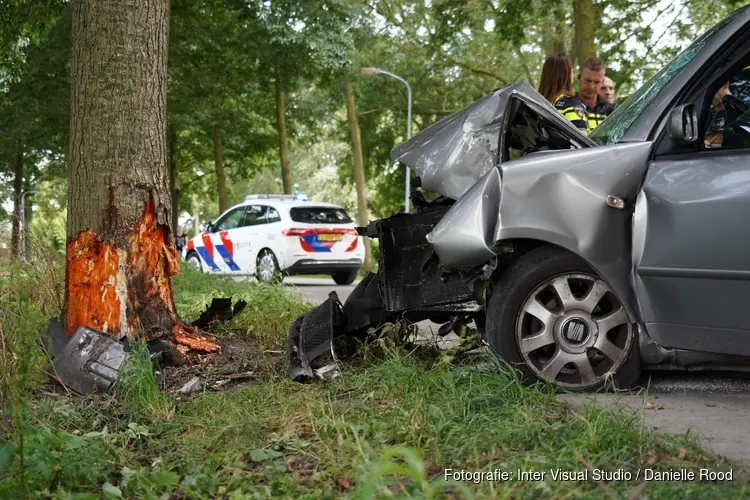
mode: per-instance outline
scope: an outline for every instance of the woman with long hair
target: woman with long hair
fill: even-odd
[[[560,113],[582,132],[586,134],[588,130],[585,107],[581,101],[572,95],[572,88],[574,76],[572,63],[570,58],[567,54],[560,52],[547,57],[543,66],[538,92],[556,107]]]

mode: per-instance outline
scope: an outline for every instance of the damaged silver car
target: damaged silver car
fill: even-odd
[[[750,318],[744,301],[750,296],[750,79],[750,8],[745,6],[711,29],[626,100],[590,137],[583,136],[526,82],[499,89],[421,132],[391,152],[391,161],[404,163],[417,175],[412,212],[373,222],[359,233],[380,240],[381,254],[379,273],[367,275],[343,305],[334,294],[322,305],[298,319],[289,334],[290,375],[296,379],[314,376],[323,364],[315,359],[335,360],[334,345],[338,337],[365,336],[377,325],[402,318],[415,322],[427,319],[453,327],[473,321],[496,353],[519,368],[529,382],[544,378],[557,387],[573,390],[594,390],[610,379],[621,388],[637,383],[642,368],[732,369],[750,366]],[[428,203],[424,191],[441,195]]]

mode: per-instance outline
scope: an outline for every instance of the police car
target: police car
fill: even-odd
[[[188,241],[184,256],[187,262],[202,271],[221,274],[254,276],[264,282],[281,281],[284,275],[319,274],[330,274],[337,285],[352,284],[364,260],[364,247],[352,221],[343,208],[332,204],[298,200],[294,195],[250,195],[240,204],[230,208],[214,221],[209,223],[203,233]]]

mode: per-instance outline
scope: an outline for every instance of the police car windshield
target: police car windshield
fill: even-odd
[[[351,220],[343,209],[334,207],[295,207],[290,210],[291,219],[296,222],[310,224],[344,224],[351,223]]]
[[[651,103],[659,94],[683,69],[698,53],[712,37],[733,20],[740,11],[736,11],[733,15],[729,16],[709,30],[699,38],[629,97],[624,103],[618,106],[614,112],[591,133],[590,138],[601,145],[611,145],[619,142],[638,117]]]

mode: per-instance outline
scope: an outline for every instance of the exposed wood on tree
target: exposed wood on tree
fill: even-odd
[[[167,134],[166,125],[167,49],[169,18],[169,0],[139,0],[133,3],[114,0],[79,0],[73,4],[72,85],[69,169],[65,303],[65,328],[70,336],[82,325],[107,332],[114,337],[149,338],[160,336],[179,338],[188,346],[204,340],[182,322],[175,311],[170,277],[178,271],[179,264],[170,227],[171,207],[167,175]],[[203,350],[216,350],[215,344],[205,344]]]
[[[22,199],[24,166],[23,157],[23,149],[19,143],[14,160],[14,177],[13,186],[14,196],[13,213],[11,231],[11,254],[13,258],[17,257],[21,254],[20,241],[20,223],[22,215]]]
[[[226,188],[226,179],[223,156],[221,129],[218,125],[214,125],[212,130],[213,150],[218,194],[219,208],[219,212],[222,213],[228,209],[227,193]]]
[[[288,149],[285,110],[285,99],[282,80],[280,75],[277,71],[275,81],[276,101],[277,125],[279,140],[279,145],[281,168],[281,175],[284,194],[293,194],[292,187],[292,177]]]
[[[596,26],[595,11],[593,0],[573,0],[573,6],[575,30],[575,59],[579,65],[587,58],[596,56],[595,31]]]
[[[353,89],[349,75],[344,75],[344,89],[346,105],[348,125],[351,142],[357,199],[357,204],[358,224],[365,227],[369,222],[369,217],[363,160],[360,132],[356,113],[356,109]],[[365,249],[365,257],[364,268],[368,271],[372,269],[372,252],[370,238],[363,238]]]

